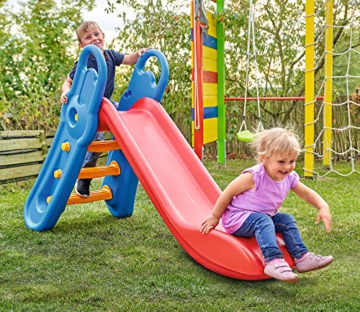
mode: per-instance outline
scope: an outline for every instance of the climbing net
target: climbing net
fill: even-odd
[[[336,19],[334,23],[328,24],[325,5],[328,0],[322,6],[316,9],[315,18],[315,29],[321,29],[315,35],[315,72],[317,68],[324,67],[315,75],[315,97],[319,97],[325,94],[324,100],[315,104],[314,121],[314,139],[312,152],[315,160],[313,170],[305,169],[317,176],[325,176],[332,172],[344,176],[354,173],[360,173],[360,48],[360,35],[359,10],[353,10],[350,16],[345,16],[344,7],[339,0],[334,5],[333,15]],[[334,45],[328,50],[326,29],[332,28]],[[325,66],[319,66],[330,54],[332,59],[332,68],[327,70]],[[327,82],[331,82],[330,89]]]

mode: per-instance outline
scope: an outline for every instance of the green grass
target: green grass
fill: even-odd
[[[133,217],[119,220],[111,216],[103,202],[81,205],[68,206],[53,230],[42,233],[28,230],[23,221],[23,206],[30,190],[7,186],[0,189],[0,311],[207,311],[360,311],[359,257],[360,253],[360,214],[358,193],[360,182],[358,174],[345,177],[332,175],[316,180],[303,180],[303,182],[316,190],[330,203],[333,216],[333,230],[327,234],[322,225],[315,225],[316,210],[290,193],[282,208],[296,216],[304,240],[310,250],[322,254],[332,254],[335,260],[329,268],[300,275],[300,281],[296,284],[287,284],[272,279],[254,282],[230,279],[216,274],[199,265],[180,247],[158,214],[144,190],[139,186]],[[214,161],[207,161],[206,166],[218,184],[222,189],[252,161],[228,160],[226,169],[218,169]],[[100,181],[95,181],[95,187],[100,185]],[[302,166],[298,164],[300,175]]]

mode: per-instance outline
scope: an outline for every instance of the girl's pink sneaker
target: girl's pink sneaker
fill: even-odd
[[[265,266],[264,273],[271,277],[284,282],[295,283],[299,280],[298,274],[294,274],[292,270],[288,264],[284,259],[275,259],[271,261]]]
[[[333,261],[333,257],[331,256],[324,256],[316,255],[313,253],[309,252],[302,256],[304,257],[299,259],[295,259],[296,270],[300,273],[308,272],[311,271],[323,268],[327,266]]]

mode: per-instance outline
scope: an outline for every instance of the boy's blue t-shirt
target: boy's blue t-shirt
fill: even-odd
[[[110,100],[114,90],[115,72],[115,67],[121,65],[125,56],[124,54],[117,52],[113,50],[104,50],[104,54],[107,67],[107,81],[104,93],[104,97]],[[92,54],[90,54],[88,60],[87,67],[92,68],[98,71],[98,69],[95,56]],[[77,60],[74,66],[69,75],[70,79],[74,79],[75,74],[78,62]]]

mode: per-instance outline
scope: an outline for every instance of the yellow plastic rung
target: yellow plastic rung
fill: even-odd
[[[113,161],[107,166],[98,167],[82,168],[78,177],[80,179],[88,179],[97,178],[105,176],[116,176],[120,174],[120,168],[119,164],[115,161]]]
[[[71,146],[69,142],[65,142],[61,144],[61,149],[65,152],[69,152],[71,148]]]
[[[94,141],[89,145],[88,150],[90,152],[105,152],[113,150],[119,150],[120,148],[116,140],[108,140],[104,141]]]
[[[112,198],[112,193],[110,187],[106,185],[104,185],[101,190],[95,191],[90,192],[90,193],[89,197],[82,197],[74,193],[70,195],[70,196],[67,202],[67,205],[79,204],[84,203],[88,203],[103,200],[111,200]]]
[[[57,179],[61,178],[62,174],[62,170],[60,169],[56,170],[54,172],[54,177]]]

